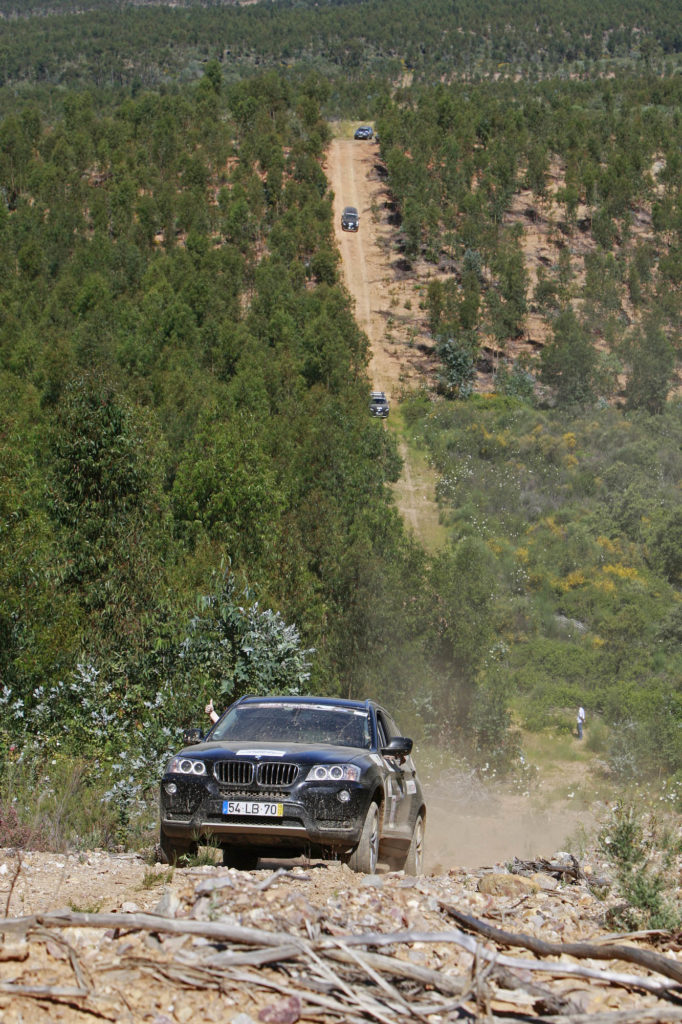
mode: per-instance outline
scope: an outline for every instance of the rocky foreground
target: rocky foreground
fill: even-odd
[[[568,856],[511,865],[414,878],[399,874],[357,876],[341,864],[320,863],[279,865],[248,873],[211,865],[170,871],[130,855],[82,854],[69,857],[0,851],[0,904],[4,912],[0,953],[0,1019],[6,1024],[102,1020],[181,1024],[188,1021],[281,1024],[300,1021],[361,1022],[529,1020],[595,1024],[682,1020],[682,956],[670,941],[653,947],[654,935],[615,936],[604,933],[605,908],[593,880]]]

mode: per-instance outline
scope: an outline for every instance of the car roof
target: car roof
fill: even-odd
[[[374,399],[385,399],[386,397],[385,392],[381,391],[372,391],[371,394],[371,398]]]
[[[353,710],[369,710],[375,703],[369,700],[359,701],[340,698],[333,698],[313,696],[296,696],[282,695],[261,697],[254,695],[250,695],[241,698],[234,703],[242,705],[247,704],[279,704],[283,703],[304,706],[316,706],[341,707]]]
[[[344,214],[352,214],[357,215],[358,213],[357,209],[352,206],[348,206],[344,208]]]

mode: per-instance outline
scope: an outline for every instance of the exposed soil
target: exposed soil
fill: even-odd
[[[394,1024],[464,1020],[494,1022],[510,1019],[558,1021],[548,1007],[577,1022],[594,1019],[578,1015],[628,1009],[631,1013],[618,1024],[682,1019],[682,1015],[637,1016],[662,1006],[658,995],[638,988],[666,980],[640,966],[576,957],[576,948],[562,952],[567,943],[603,941],[606,906],[589,885],[592,877],[602,888],[609,883],[599,859],[580,865],[559,853],[552,861],[466,870],[454,868],[416,880],[397,873],[362,877],[336,862],[262,863],[258,871],[242,872],[211,865],[175,869],[147,867],[140,858],[92,853],[67,857],[27,853],[21,863],[12,851],[0,851],[0,873],[8,919],[0,923],[5,938],[0,947],[0,1018],[4,1024],[70,1024],[97,1020],[184,1024],[188,1021],[281,1024],[305,1020],[344,1024],[374,1020]],[[539,964],[520,943],[482,943],[479,953],[469,947],[449,908],[524,940],[529,935],[560,951]],[[484,957],[513,956],[501,965],[501,973]],[[663,958],[669,971],[680,971],[673,952]],[[87,902],[95,898],[115,915],[105,915]],[[587,873],[561,875],[561,865]]]
[[[377,147],[374,143],[336,137],[329,147],[326,170],[334,195],[334,223],[337,243],[341,253],[343,280],[354,301],[357,322],[369,338],[371,355],[369,373],[373,388],[385,391],[394,410],[405,390],[436,383],[432,340],[429,336],[424,313],[420,309],[424,283],[433,271],[424,265],[405,270],[392,248],[394,229],[391,223],[392,205]],[[406,443],[401,438],[398,449],[404,461],[403,474],[395,489],[396,502],[408,528],[429,549],[440,541],[439,512],[435,499],[435,474],[412,463]],[[341,229],[341,211],[348,205],[358,208],[361,226],[356,234]]]
[[[342,258],[342,271],[345,284],[354,300],[357,322],[366,333],[371,344],[370,378],[375,388],[386,392],[390,400],[397,401],[404,387],[432,382],[434,370],[431,341],[418,310],[420,283],[415,271],[408,274],[400,269],[400,260],[391,251],[390,198],[385,186],[385,176],[375,143],[336,138],[332,141],[328,153],[326,170],[334,196],[334,223],[337,242]],[[341,229],[341,211],[348,205],[357,207],[360,217],[360,227],[357,233]],[[412,305],[412,309],[405,310],[406,301]]]

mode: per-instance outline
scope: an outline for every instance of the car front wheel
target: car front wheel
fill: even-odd
[[[379,809],[377,804],[373,801],[370,805],[365,819],[359,843],[351,855],[348,862],[352,870],[367,874],[375,874],[378,860],[379,842]]]
[[[191,856],[197,853],[197,842],[190,840],[168,836],[161,825],[158,852],[158,858],[161,863],[175,865],[180,858],[184,856]]]

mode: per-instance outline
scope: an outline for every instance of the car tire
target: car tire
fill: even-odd
[[[160,862],[171,865],[175,865],[182,856],[192,856],[196,854],[198,846],[197,841],[176,838],[168,835],[161,826],[157,855]]]
[[[246,848],[234,847],[228,845],[222,847],[222,861],[224,866],[240,870],[247,871],[255,870],[257,866],[259,858],[258,854]]]
[[[410,844],[404,864],[404,870],[407,875],[416,876],[423,874],[424,844],[425,823],[423,815],[421,813],[417,816]]]
[[[350,856],[348,863],[353,871],[366,874],[375,874],[377,869],[379,846],[379,808],[376,802],[372,801],[367,812],[363,826],[361,836],[357,846]]]

